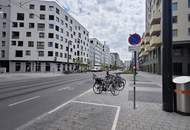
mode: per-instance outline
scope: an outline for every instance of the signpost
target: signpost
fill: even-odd
[[[136,82],[136,72],[137,74],[136,70],[137,72],[137,67],[136,62],[137,64],[137,58],[136,60],[137,56],[137,53],[136,55],[137,51],[136,52],[137,45],[139,45],[141,41],[141,39],[140,35],[135,33],[135,34],[130,35],[130,37],[128,39],[129,44],[134,48],[134,50],[130,49],[134,52],[134,69],[133,67],[134,73],[134,107],[132,108],[136,109],[136,86],[135,88]]]

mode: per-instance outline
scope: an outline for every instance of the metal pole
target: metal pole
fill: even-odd
[[[163,110],[169,112],[173,112],[173,101],[172,76],[172,10],[171,6],[172,4],[172,0],[162,0],[162,43],[163,47],[162,64],[162,78],[163,94]]]
[[[136,82],[136,51],[134,51],[134,109],[136,109],[136,86],[135,88]]]
[[[71,41],[69,39],[68,43],[68,47],[67,56],[67,72],[69,72],[70,71],[69,66],[69,45]]]

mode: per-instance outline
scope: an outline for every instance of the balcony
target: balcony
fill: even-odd
[[[149,44],[150,40],[150,36],[146,36],[145,39],[145,44]]]
[[[148,53],[150,50],[150,45],[146,45],[145,48],[145,53]]]
[[[150,46],[153,47],[157,46],[161,44],[161,37],[159,36],[152,36],[150,40]]]
[[[155,24],[151,26],[150,33],[151,37],[153,35],[159,35],[161,30],[161,25],[159,24]]]
[[[161,16],[161,12],[159,11],[155,11],[151,18],[151,23],[150,21],[151,25],[157,24],[160,24]]]

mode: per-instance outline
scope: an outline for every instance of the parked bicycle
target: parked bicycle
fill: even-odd
[[[112,75],[108,73],[107,74],[105,77],[106,78],[99,78],[94,74],[93,73],[93,78],[95,81],[94,86],[93,84],[93,89],[94,93],[99,94],[101,94],[104,90],[104,92],[109,91],[115,96],[119,94],[120,93],[118,92],[123,90],[126,83],[126,80],[122,78],[122,77],[117,74],[116,75]]]

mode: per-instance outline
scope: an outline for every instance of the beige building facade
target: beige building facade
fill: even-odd
[[[141,44],[139,56],[140,60],[140,70],[145,71],[153,73],[161,74],[162,70],[162,52],[161,33],[161,0],[146,0],[146,30],[144,34],[143,35],[143,39]],[[174,75],[190,75],[190,0],[173,0],[172,3],[172,9],[173,35],[173,71]]]

